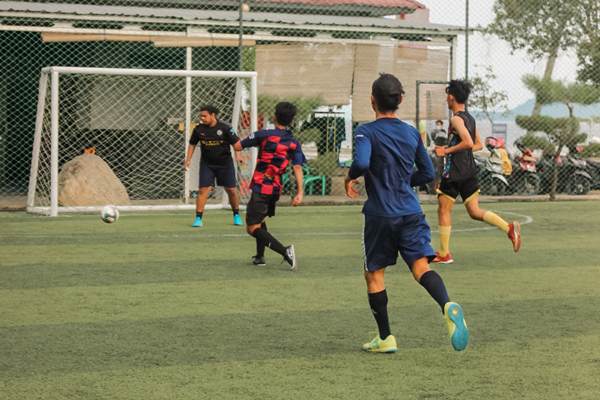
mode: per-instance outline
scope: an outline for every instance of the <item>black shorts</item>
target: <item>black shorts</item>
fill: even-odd
[[[253,191],[249,202],[246,208],[246,225],[257,225],[262,223],[266,217],[271,217],[275,215],[275,206],[281,195],[264,194]]]
[[[437,190],[437,197],[444,195],[454,202],[459,194],[465,204],[480,192],[477,177],[475,176],[464,180],[450,180],[447,178],[442,178],[439,186]]]
[[[228,188],[232,188],[236,187],[235,169],[232,161],[225,165],[213,165],[201,162],[199,170],[199,187],[201,188],[213,186],[216,177],[217,185]]]

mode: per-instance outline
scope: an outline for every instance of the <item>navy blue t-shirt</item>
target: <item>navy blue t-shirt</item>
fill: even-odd
[[[379,216],[397,216],[408,215],[422,212],[418,197],[412,188],[430,182],[434,177],[434,169],[423,143],[419,133],[416,129],[396,118],[381,118],[371,122],[357,127],[354,132],[355,148],[354,159],[349,172],[349,178],[354,179],[364,175],[368,198],[362,210],[364,214]],[[414,171],[415,164],[418,170]]]

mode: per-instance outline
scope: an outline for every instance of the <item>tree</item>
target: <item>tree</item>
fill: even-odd
[[[491,86],[491,81],[495,80],[497,77],[493,72],[491,66],[486,66],[486,72],[483,77],[476,75],[471,81],[474,87],[469,99],[469,105],[479,113],[484,114],[493,125],[493,117],[497,112],[502,111],[501,116],[509,116],[511,113],[506,104],[508,97],[505,91],[495,92]]]
[[[516,117],[516,123],[522,128],[532,132],[540,131],[545,133],[548,138],[543,138],[532,136],[527,136],[523,138],[524,145],[533,149],[541,149],[544,153],[552,158],[553,168],[553,181],[550,196],[551,201],[556,200],[556,191],[558,180],[558,158],[564,147],[572,147],[585,140],[588,134],[579,134],[580,121],[576,118],[554,118],[547,116],[526,116],[520,115]]]
[[[536,101],[543,105],[557,102],[562,103],[569,109],[569,118],[555,118],[537,115],[527,116],[517,116],[516,123],[522,128],[532,132],[539,131],[544,132],[547,137],[545,142],[542,138],[537,138],[530,136],[524,138],[525,145],[543,150],[544,154],[552,156],[554,177],[549,200],[555,200],[558,177],[558,157],[564,147],[570,148],[586,140],[587,134],[579,134],[580,124],[580,119],[573,117],[573,109],[575,104],[592,104],[598,102],[600,95],[600,90],[592,86],[573,83],[568,85],[560,81],[553,81],[548,78],[541,78],[531,75],[527,75],[522,78],[525,85],[536,95]]]
[[[574,118],[573,111],[575,104],[589,105],[596,103],[600,100],[600,88],[588,85],[577,83],[566,84],[560,81],[554,81],[548,78],[540,78],[533,75],[527,74],[522,79],[527,88],[535,93],[536,103],[543,104],[562,103],[569,109],[569,117]]]
[[[584,35],[581,40],[578,50],[578,54],[579,64],[581,68],[578,72],[578,80],[583,83],[590,84],[600,88],[600,3],[596,0],[580,0],[581,11],[578,15],[577,19],[582,29]]]
[[[580,26],[577,19],[578,14],[581,10],[580,5],[581,0],[497,0],[494,6],[495,19],[484,31],[489,34],[495,34],[506,41],[511,45],[513,54],[516,50],[524,49],[532,60],[538,60],[544,57],[548,57],[544,73],[543,79],[550,79],[552,74],[559,49],[565,50],[576,45],[581,35]],[[540,115],[543,104],[536,102],[532,115]]]

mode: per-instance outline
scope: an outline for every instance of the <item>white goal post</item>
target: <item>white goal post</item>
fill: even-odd
[[[92,152],[106,162],[125,188],[128,199],[121,204],[114,204],[121,211],[166,210],[195,210],[194,193],[198,186],[199,147],[194,153],[190,171],[184,171],[188,140],[195,123],[200,121],[200,106],[210,104],[220,109],[219,119],[231,124],[241,139],[257,130],[257,72],[125,69],[103,68],[48,67],[42,69],[41,73],[27,205],[28,212],[57,216],[59,212],[96,211],[107,205],[88,200],[86,204],[79,204],[61,193],[65,180],[59,173],[65,164],[85,152]],[[248,165],[235,167],[242,210],[249,199],[248,187],[256,162],[256,148],[242,151]],[[205,209],[228,208],[227,196],[217,189]]]

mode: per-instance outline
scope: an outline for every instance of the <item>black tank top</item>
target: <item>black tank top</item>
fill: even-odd
[[[447,167],[444,176],[445,177],[451,180],[464,180],[476,176],[477,172],[477,168],[474,159],[472,149],[466,149],[461,151],[448,154]],[[474,118],[468,113],[464,111],[460,111],[454,114],[454,115],[462,118],[474,144],[476,137],[476,123]],[[462,140],[460,136],[450,124],[449,129],[449,142],[448,147],[452,147],[458,145]]]

